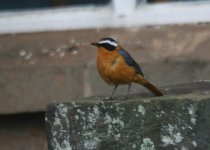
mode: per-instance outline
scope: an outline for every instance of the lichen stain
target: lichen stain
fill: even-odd
[[[197,115],[196,112],[197,108],[196,105],[192,105],[192,104],[188,107],[188,111],[191,118],[190,117],[191,123],[195,125],[196,123],[196,119]]]
[[[66,127],[69,127],[69,121],[67,116],[68,112],[68,108],[64,105],[62,104],[58,104],[57,107],[55,114],[54,123],[53,123],[56,128],[55,130],[52,130],[52,135],[56,135],[58,137],[62,137],[63,139],[61,143],[58,139],[54,138],[53,139],[52,144],[54,145],[55,149],[56,150],[72,150],[72,149],[71,145],[69,141],[70,135],[66,133]],[[61,122],[61,120],[63,120],[66,122]],[[59,132],[56,131],[58,130]]]
[[[145,116],[145,112],[146,112],[144,107],[140,104],[139,106],[138,104],[138,109],[137,109],[139,113],[140,113],[144,116]]]
[[[100,112],[98,106],[95,104],[92,105],[92,107],[89,107],[85,110],[80,109],[80,107],[79,105],[74,103],[73,105],[76,109],[77,114],[74,116],[76,120],[80,120],[80,124],[82,125],[82,131],[83,129],[82,138],[83,140],[81,142],[84,148],[88,150],[97,149],[98,146],[101,140],[99,135],[100,135],[95,128],[95,125],[100,116]]]
[[[104,124],[107,124],[108,126],[108,131],[107,132],[109,137],[112,133],[113,133],[117,131],[118,132],[120,132],[120,129],[124,128],[124,122],[119,118],[112,118],[107,112],[104,118]],[[116,128],[116,124],[118,127],[119,128]]]
[[[143,142],[141,145],[141,149],[139,150],[155,150],[154,144],[151,140],[150,138],[145,138],[144,137]]]
[[[174,125],[174,126],[170,124],[166,125],[168,126],[163,126],[162,131],[163,132],[165,133],[161,135],[161,141],[163,142],[163,146],[174,145],[181,142],[183,140],[183,136],[181,134],[178,130],[178,129],[177,125]]]

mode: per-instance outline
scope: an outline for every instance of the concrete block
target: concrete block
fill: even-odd
[[[176,149],[185,150],[195,150],[199,149],[206,150],[210,149],[210,93],[206,91],[207,92],[194,92],[177,96],[153,97],[145,97],[133,96],[128,100],[122,100],[122,97],[117,97],[117,100],[111,101],[102,101],[100,97],[93,97],[76,102],[52,104],[48,106],[46,114],[46,126],[48,137],[48,146],[49,150],[76,150],[80,149],[91,150],[128,150],[132,149],[143,150],[172,150]]]

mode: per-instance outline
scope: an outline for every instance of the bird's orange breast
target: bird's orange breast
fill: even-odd
[[[137,74],[134,68],[130,66],[127,65],[124,58],[118,52],[118,50],[112,51],[108,51],[102,48],[99,48],[98,52],[97,61],[97,68],[100,75],[108,84],[126,84],[130,83],[134,81],[137,75]]]

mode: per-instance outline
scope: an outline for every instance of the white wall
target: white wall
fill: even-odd
[[[16,12],[4,12],[0,13],[0,34],[11,33],[33,32],[42,31],[70,30],[77,29],[104,28],[109,27],[125,27],[138,26],[151,25],[178,24],[192,23],[205,22],[210,22],[210,2],[185,2],[150,4],[144,4],[136,5],[136,0],[122,1],[124,0],[113,0],[112,4],[108,6],[102,7],[89,6],[85,7],[74,7],[54,9],[39,10]]]

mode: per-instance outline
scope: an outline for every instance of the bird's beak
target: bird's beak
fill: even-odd
[[[98,47],[100,45],[97,43],[92,43],[90,44]]]

